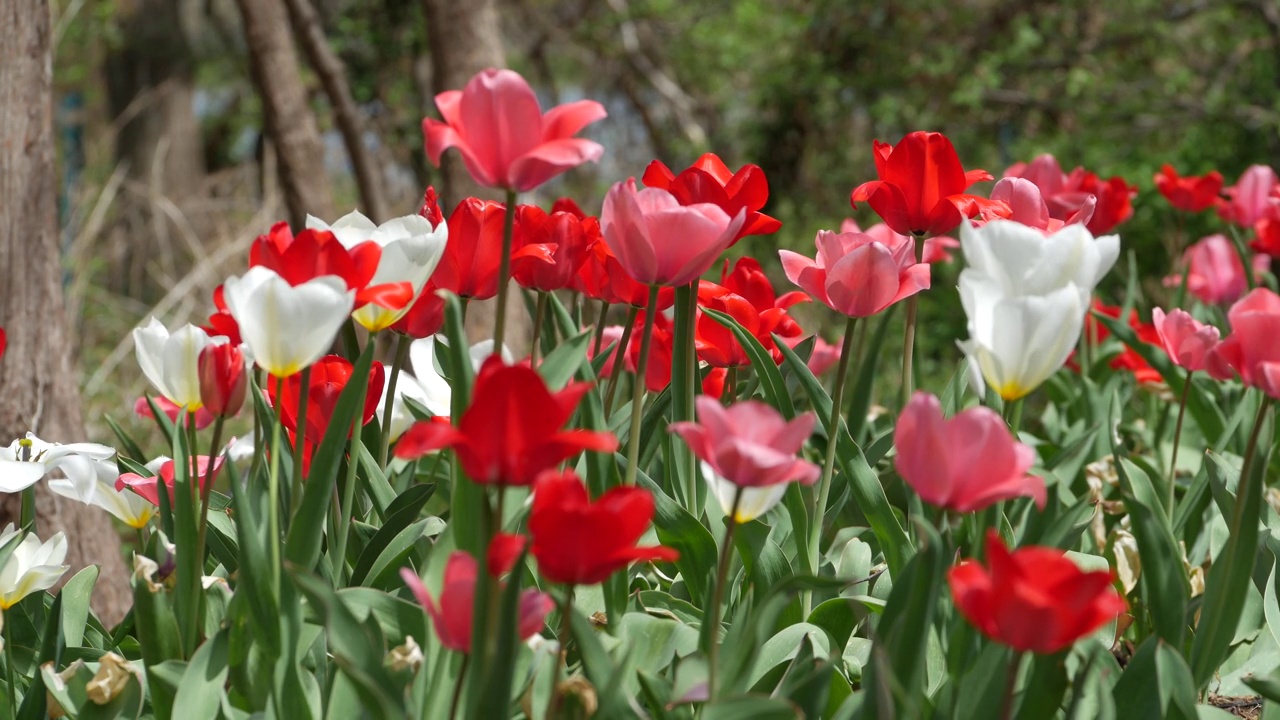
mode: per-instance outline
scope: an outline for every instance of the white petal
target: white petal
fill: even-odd
[[[335,276],[323,276],[294,287],[268,268],[253,267],[242,278],[230,278],[224,286],[224,294],[230,311],[239,324],[243,339],[250,348],[257,363],[275,377],[287,377],[314,363],[327,352],[350,313],[355,294],[347,290],[344,281]]]
[[[410,360],[413,370],[413,375],[421,391],[424,406],[435,415],[448,416],[451,412],[451,389],[448,383],[442,376],[435,361],[435,336],[413,341],[410,346]]]
[[[5,459],[0,459],[0,493],[17,493],[35,484],[46,474],[46,465],[41,462],[24,462]]]

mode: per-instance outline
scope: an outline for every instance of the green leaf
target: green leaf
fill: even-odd
[[[352,571],[350,585],[364,585],[364,579],[383,550],[406,528],[417,520],[423,508],[434,492],[434,485],[417,485],[411,487],[392,501],[387,510],[386,520],[366,545],[360,555]]]
[[[705,579],[713,577],[718,559],[716,542],[708,530],[683,507],[670,498],[643,472],[638,472],[637,485],[646,488],[653,497],[655,509],[653,524],[661,544],[677,549],[680,555],[675,564],[685,579],[690,596],[694,603],[701,605]]]
[[[200,646],[189,662],[178,687],[173,707],[174,717],[186,720],[212,720],[217,717],[228,671],[229,647],[228,634],[225,630],[218,633]]]
[[[444,530],[444,522],[436,517],[428,517],[414,523],[405,528],[380,549],[370,564],[367,576],[362,579],[361,584],[376,587],[385,587],[385,583],[397,572],[398,568],[405,564],[405,560],[420,538],[432,535],[437,535]]]
[[[550,390],[557,391],[565,387],[569,381],[576,375],[586,359],[587,349],[593,339],[591,330],[587,330],[566,339],[541,361],[537,369]]]
[[[788,390],[776,363],[771,355],[754,335],[749,332],[731,316],[725,313],[705,307],[701,309],[703,313],[731,331],[750,359],[767,401],[776,408],[787,418],[794,417],[795,411]]]
[[[1160,639],[1152,636],[1143,644],[1125,668],[1113,691],[1117,718],[1140,718],[1196,720],[1196,693],[1191,671],[1176,650]]]
[[[798,720],[803,717],[800,708],[789,701],[764,695],[745,695],[715,702],[705,707],[701,715],[701,720]]]
[[[851,400],[846,417],[850,436],[856,441],[862,440],[871,403],[879,363],[883,354],[881,350],[888,334],[894,312],[892,308],[881,315],[868,347],[858,349],[855,355],[862,358],[862,366],[857,368],[857,376],[852,387]],[[964,363],[961,363],[957,374],[963,377]],[[871,322],[871,318],[862,318],[860,322]]]
[[[1187,627],[1187,604],[1190,598],[1190,587],[1182,563],[1182,554],[1161,501],[1146,472],[1125,457],[1116,455],[1116,468],[1125,505],[1130,514],[1133,533],[1143,560],[1141,579],[1144,599],[1151,611],[1157,634],[1174,647],[1182,647]]]
[[[81,570],[66,583],[60,592],[62,617],[61,621],[65,647],[79,647],[83,642],[85,626],[89,616],[89,603],[99,572],[98,566],[90,565]]]

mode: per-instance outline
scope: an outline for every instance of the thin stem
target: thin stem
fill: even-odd
[[[657,311],[657,303],[659,287],[655,284],[650,286],[650,291],[641,341],[640,351],[633,391],[629,440],[627,472],[625,482],[625,486],[634,486],[638,470],[640,435],[644,394],[646,386],[646,377],[655,315]]]
[[[386,395],[384,399],[383,413],[378,460],[381,468],[386,469],[389,448],[395,396],[399,377],[407,360],[411,343],[406,335],[396,333],[396,351],[391,369]]]
[[[630,306],[621,338],[613,353],[613,365],[605,395],[604,409],[606,420],[611,413],[616,389],[624,368],[627,351],[639,310],[637,306]]]
[[[279,487],[279,458],[282,448],[282,437],[283,415],[281,414],[273,425],[269,471],[269,510],[268,517],[272,575],[272,588],[274,597],[279,598],[281,583],[280,534]],[[276,398],[282,397],[284,378],[276,377]]]
[[[810,563],[810,569],[816,573],[819,565],[818,558],[819,548],[823,527],[823,521],[830,491],[840,430],[843,399],[851,358],[853,354],[852,345],[855,335],[857,318],[851,316],[847,321],[838,366],[827,429],[828,441],[823,468],[811,514],[811,521],[807,557]],[[811,600],[811,592],[806,592],[803,597]]]
[[[469,665],[470,655],[464,654],[462,660],[455,683],[448,716],[450,720],[455,718],[459,704],[466,675]]]
[[[918,295],[913,295],[907,300],[906,319],[902,363],[901,407],[905,407],[914,390],[913,363],[914,343],[917,317]]]
[[[699,363],[695,349],[696,326],[698,307],[698,280],[694,280],[687,287],[686,313],[682,338],[679,345],[685,354],[681,361],[687,369],[687,381],[684,386],[684,396],[680,399],[683,404],[681,415],[676,420],[695,421],[695,397],[701,389]],[[702,515],[702,505],[699,498],[699,489],[704,486],[699,482],[700,476],[697,458],[689,448],[680,442],[675,447],[676,456],[684,461],[685,476],[687,480],[686,496],[695,518]]]
[[[200,565],[200,571],[194,574],[193,597],[199,598],[192,605],[191,629],[198,625],[200,614],[201,585],[203,572],[209,507],[209,498],[213,485],[217,478],[219,450],[225,417],[220,415],[216,418],[208,456],[209,460],[208,474],[200,490],[200,515],[197,531],[196,547],[194,556]],[[198,476],[192,476],[192,483],[198,483]]]
[[[265,393],[267,387],[264,382],[264,371],[259,369],[254,371],[249,380],[253,387],[247,389],[250,394],[250,407],[253,418],[253,446],[254,452],[249,477],[253,478],[258,476],[261,460],[264,455],[262,451],[265,436],[265,432],[261,425],[260,417],[253,400],[255,388],[260,389]]]
[[[1016,399],[1005,404],[1006,416],[1006,420],[1009,426],[1011,433],[1016,441],[1020,428],[1023,410],[1024,398]]]
[[[1019,667],[1024,653],[1015,651],[1011,658],[1008,666],[1005,687],[1003,693],[1002,708],[1000,716],[1002,720],[1009,720],[1012,716],[1013,707]]]
[[[34,485],[24,489],[21,493],[20,516],[20,528],[34,532],[35,512],[35,487]]]
[[[9,717],[17,718],[17,686],[15,676],[15,670],[12,646],[12,639],[10,627],[13,623],[3,623],[3,638],[9,701]]]
[[[302,372],[300,380],[300,388],[295,426],[296,430],[292,459],[293,463],[293,475],[290,494],[290,519],[300,504],[304,479],[303,465],[305,446],[305,438],[312,366],[307,366]]]
[[[548,293],[544,291],[538,291],[538,297],[534,312],[533,339],[531,347],[530,362],[533,367],[537,366],[539,352],[541,344],[541,337],[546,311],[548,297]]]
[[[560,648],[560,653],[563,659],[563,663],[567,668],[568,660],[567,648],[572,632],[572,617],[575,587],[568,584],[561,615],[561,628],[559,636]],[[561,703],[561,695],[559,690],[562,662],[555,662],[553,671],[551,695],[548,704],[546,715],[547,720],[554,720],[558,715]]]
[[[734,402],[736,394],[736,388],[738,380],[739,366],[728,367],[722,400],[724,405],[729,406]]]
[[[725,529],[724,541],[721,548],[717,570],[717,577],[711,606],[710,629],[710,644],[708,650],[708,699],[714,699],[719,645],[719,629],[721,614],[721,605],[724,599],[724,593],[730,563],[732,556],[733,540],[738,521],[737,517],[744,487],[738,486],[735,490],[734,498]]]
[[[600,299],[599,306],[595,321],[593,356],[598,355],[601,349],[606,320],[609,304],[606,300]]]
[[[356,467],[358,463],[358,448],[362,445],[363,411],[368,385],[367,378],[353,378],[359,385],[355,406],[357,410],[353,422],[345,483],[342,489],[342,499],[338,521],[337,536],[335,540],[335,553],[333,557],[333,576],[335,583],[345,582],[344,576],[346,572],[345,554],[353,508],[356,479]]]
[[[1259,408],[1255,417],[1253,427],[1247,443],[1243,464],[1240,476],[1240,486],[1242,489],[1250,474],[1259,438],[1266,412],[1272,403],[1267,395],[1262,395],[1260,401]],[[1236,502],[1236,508],[1243,507],[1244,502]],[[1232,527],[1239,526],[1233,523]]]
[[[1180,399],[1179,409],[1176,422],[1169,471],[1166,503],[1166,507],[1169,517],[1173,517],[1175,505],[1175,489],[1177,468],[1176,463],[1184,417],[1189,394],[1191,388],[1193,371],[1188,370],[1184,382],[1184,386]]]
[[[510,259],[512,247],[517,194],[516,190],[507,190],[506,209],[504,220],[503,243],[497,279],[498,285],[495,327],[493,336],[495,352],[500,353],[503,346],[505,334],[506,304],[510,270]]]

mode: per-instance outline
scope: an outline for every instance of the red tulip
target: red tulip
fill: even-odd
[[[987,567],[971,560],[952,568],[948,576],[953,599],[959,612],[985,635],[1020,652],[1054,653],[1067,648],[1125,611],[1126,603],[1112,586],[1112,574],[1108,571],[1084,572],[1060,550],[1040,547],[1028,547],[1009,552],[996,531],[990,530],[987,539]]]
[[[609,304],[620,304],[643,308],[648,304],[649,287],[636,281],[613,254],[605,242],[598,242],[588,250],[586,257],[575,279],[574,287],[588,298],[604,301]],[[673,303],[675,291],[671,288],[665,287],[659,290],[658,309],[664,309]]]
[[[1233,303],[1247,291],[1248,283],[1240,256],[1232,242],[1224,235],[1216,234],[1205,237],[1187,249],[1184,255],[1184,264],[1189,275],[1186,281],[1187,291],[1203,302],[1212,305]],[[1253,274],[1257,277],[1269,268],[1270,258],[1265,255],[1255,255],[1251,261]],[[1173,275],[1165,278],[1164,284],[1169,287],[1178,287],[1182,281],[1181,275]]]
[[[1032,182],[1039,188],[1052,218],[1068,223],[1087,217],[1083,222],[1090,233],[1096,236],[1105,234],[1132,215],[1131,199],[1136,193],[1136,187],[1130,186],[1119,176],[1103,181],[1095,174],[1078,167],[1069,174],[1064,173],[1054,155],[1044,154],[1037,157],[1030,163],[1018,163],[1006,170],[1005,177],[1023,178]]]
[[[1023,496],[1032,497],[1040,508],[1044,507],[1046,496],[1044,480],[1026,474],[1035,459],[1035,451],[1014,438],[999,415],[986,407],[969,408],[948,419],[944,419],[939,399],[927,393],[917,391],[902,412],[895,426],[894,443],[897,452],[894,463],[898,472],[923,500],[933,505],[963,513],[981,510],[997,502]]]
[[[5,331],[0,327],[0,358],[2,358],[7,345],[7,337]]]
[[[850,203],[856,208],[858,203],[866,201],[891,229],[903,235],[941,235],[957,227],[962,219],[960,204],[972,207],[971,217],[985,200],[964,193],[973,183],[993,179],[984,169],[965,172],[949,139],[940,133],[916,131],[907,135],[896,145],[875,141],[874,156],[879,180],[864,183],[853,190]]]
[[[587,161],[597,161],[604,149],[596,142],[573,137],[586,126],[607,116],[601,103],[585,100],[560,105],[543,114],[536,96],[523,77],[513,71],[490,68],[473,76],[462,91],[452,90],[437,94],[435,101],[444,122],[425,117],[423,124],[426,155],[438,167],[443,150],[452,147],[457,148],[469,173],[478,184],[522,192],[532,190],[552,178]]]
[[[656,188],[637,189],[634,178],[615,184],[606,196],[601,217],[602,233],[609,248],[629,274],[641,283],[677,287],[694,281],[711,267],[719,256],[736,238],[745,218],[745,210],[730,218],[719,206],[707,203],[683,205],[669,192]]]
[[[229,417],[238,413],[244,402],[247,385],[247,376],[245,372],[245,358],[239,346],[224,343],[207,346],[200,354],[198,360],[198,372],[200,383],[200,392],[203,405],[212,415],[220,417]]]
[[[1280,398],[1280,296],[1266,288],[1257,288],[1233,305],[1227,314],[1232,331],[1212,352],[1208,362],[1211,371],[1216,361],[1223,362],[1240,375],[1245,384],[1258,388],[1273,398]]]
[[[569,212],[554,212],[549,215],[536,206],[522,205],[517,210],[513,246],[516,255],[511,264],[512,277],[523,287],[546,292],[567,288],[573,283],[579,270],[586,261],[591,246],[601,241],[598,221],[594,218],[581,219]],[[537,250],[524,250],[530,246],[543,246]]]
[[[774,333],[784,338],[799,338],[803,333],[802,327],[783,309],[772,305],[762,309],[744,297],[718,285],[704,281],[699,288],[699,306],[729,314],[769,351],[775,363],[780,363],[784,357],[773,339]],[[699,358],[714,367],[740,367],[752,364],[750,358],[732,331],[707,314],[699,313],[695,326],[695,346]]]
[[[768,184],[764,172],[758,165],[746,164],[734,174],[714,153],[705,153],[687,169],[675,174],[661,161],[655,160],[646,169],[641,181],[647,186],[669,191],[683,205],[709,203],[719,207],[732,218],[740,211],[746,210],[745,221],[734,242],[748,235],[765,235],[775,233],[781,226],[781,221],[759,212],[768,201]]]
[[[329,355],[312,365],[307,399],[304,439],[310,445],[318,444],[322,439],[330,423],[339,397],[351,378],[354,367],[351,362],[338,355]],[[276,382],[268,382],[268,389],[272,404],[280,414],[284,427],[294,433],[298,432],[297,413],[301,391],[302,374],[298,373],[284,379],[282,392],[277,395]],[[381,363],[375,361],[370,368],[361,425],[369,423],[375,415],[381,402],[384,385],[384,369]],[[352,436],[349,429],[347,437]]]
[[[617,448],[617,438],[610,433],[581,430],[562,430],[590,385],[586,383],[572,383],[559,392],[551,393],[539,373],[526,366],[506,366],[498,356],[492,356],[483,364],[475,381],[470,407],[463,413],[457,427],[429,422],[420,422],[411,427],[397,444],[395,454],[402,459],[416,459],[429,452],[449,447],[453,448],[464,470],[474,482],[507,485],[529,485],[539,473],[583,451],[612,452]]]
[[[1250,243],[1250,248],[1260,253],[1264,253],[1272,258],[1280,258],[1280,202],[1268,209],[1266,213],[1253,224],[1255,236]]]
[[[813,297],[839,313],[852,317],[868,317],[876,314],[893,304],[930,287],[930,265],[915,262],[914,239],[896,234],[896,244],[887,246],[866,234],[840,234],[820,230],[815,240],[818,250],[815,260],[784,249],[779,252],[787,277]]]
[[[1166,163],[1162,165],[1160,173],[1154,175],[1154,182],[1158,191],[1176,208],[1188,212],[1197,213],[1214,206],[1218,200],[1223,183],[1223,177],[1216,169],[1202,176],[1180,176],[1172,166]]]
[[[1266,165],[1252,165],[1243,173],[1236,184],[1223,190],[1228,200],[1219,200],[1218,213],[1225,220],[1244,227],[1252,226],[1265,216],[1280,203],[1280,183],[1274,170]]]
[[[1174,309],[1167,316],[1161,308],[1154,308],[1153,313],[1153,324],[1161,345],[1175,364],[1189,371],[1196,371],[1206,369],[1210,354],[1219,342],[1220,334],[1218,328],[1208,325],[1202,324],[1188,313],[1180,309]]]
[[[429,282],[407,313],[392,326],[393,330],[417,339],[427,338],[440,331],[445,322],[446,300],[430,282]]]
[[[1163,378],[1158,371],[1151,367],[1136,350],[1126,345],[1122,351],[1108,362],[1108,367],[1117,370],[1124,370],[1132,373],[1139,385],[1155,385],[1163,383]],[[1097,345],[1111,336],[1109,330],[1094,317],[1093,312],[1116,319],[1121,318],[1121,307],[1111,306],[1095,299],[1091,307],[1092,312],[1086,315],[1084,330],[1084,336],[1092,343]],[[1153,325],[1141,322],[1136,310],[1130,310],[1125,322],[1131,327],[1139,340],[1157,346],[1161,344],[1156,329]],[[1066,365],[1076,372],[1081,371],[1073,351]]]
[[[154,505],[159,506],[159,486],[162,481],[168,493],[170,505],[174,502],[173,487],[175,480],[175,460],[169,459],[162,465],[157,476],[144,477],[135,473],[121,473],[115,482],[116,491],[122,491],[127,487]],[[221,458],[211,463],[209,456],[197,456],[197,480],[202,493],[211,470],[215,475],[223,462]]]
[[[652,393],[659,393],[670,384],[672,367],[674,328],[673,322],[662,312],[655,315],[651,335],[650,352],[645,379],[646,389]],[[637,372],[641,345],[641,336],[643,332],[646,315],[642,310],[637,316],[631,340],[628,344],[625,369],[633,373]]]
[[[531,553],[537,561],[540,575],[551,582],[574,585],[593,585],[604,581],[614,573],[637,561],[673,562],[679,557],[676,550],[663,546],[637,548],[636,543],[644,534],[654,515],[654,502],[648,491],[637,487],[614,487],[592,503],[581,480],[571,470],[563,473],[549,471],[539,476],[535,488],[528,524],[532,540]]]
[[[202,327],[210,337],[223,336],[228,338],[230,344],[240,345],[243,341],[240,335],[238,323],[229,311],[224,296],[223,285],[219,284],[214,290],[213,297],[215,312],[210,315],[206,325]]]
[[[432,624],[441,643],[445,648],[466,654],[470,654],[471,646],[475,586],[479,569],[476,559],[464,551],[454,551],[447,560],[438,605],[432,598],[421,579],[410,567],[401,568],[401,577],[431,618]],[[521,642],[542,630],[547,615],[554,608],[554,601],[546,594],[532,588],[521,591],[518,613],[517,633]],[[489,553],[491,569],[495,546],[491,544]],[[512,563],[518,558],[510,557]]]
[[[295,236],[285,221],[272,226],[268,234],[259,236],[250,248],[250,267],[263,266],[272,270],[292,286],[297,286],[321,276],[330,275],[342,278],[348,289],[356,291],[355,308],[369,303],[393,309],[399,309],[412,300],[414,289],[409,282],[388,283],[370,286],[381,257],[381,247],[374,241],[362,242],[348,249],[330,231],[305,229]]]
[[[763,487],[792,482],[812,484],[819,478],[820,470],[815,464],[795,457],[812,432],[817,417],[811,413],[805,413],[788,422],[771,406],[755,400],[746,400],[725,408],[715,399],[700,395],[696,400],[698,422],[676,422],[669,429],[678,434],[698,457],[709,464],[718,475],[740,487]]]
[[[183,408],[162,396],[151,397],[152,402],[168,417],[171,422],[176,422]],[[207,408],[202,406],[194,415],[197,430],[204,429],[214,422],[215,417]],[[137,416],[150,419],[154,418],[151,406],[146,397],[139,397],[135,402],[134,411]]]

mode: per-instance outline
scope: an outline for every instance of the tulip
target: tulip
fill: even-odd
[[[1153,179],[1157,189],[1175,208],[1188,212],[1197,213],[1214,206],[1218,200],[1223,183],[1223,176],[1216,169],[1202,176],[1180,176],[1172,166],[1166,163],[1162,165],[1160,173],[1156,174]]]
[[[965,172],[949,139],[940,133],[916,131],[908,134],[895,146],[875,140],[874,157],[879,180],[866,182],[854,189],[851,195],[851,203],[855,209],[858,203],[867,202],[892,230],[903,235],[941,235],[955,228],[962,220],[960,205],[972,206],[974,211],[985,199],[965,194],[965,190],[974,183],[993,179],[984,169]]]
[[[672,320],[660,312],[654,315],[654,323],[651,329],[650,357],[645,369],[645,389],[651,393],[659,393],[670,385],[672,372],[672,361],[674,338],[673,334],[674,328]],[[627,371],[637,373],[639,369],[640,342],[630,342],[625,359]],[[633,335],[641,335],[646,321],[646,312],[641,312],[636,317]]]
[[[1155,385],[1163,382],[1163,377],[1133,348],[1126,345],[1122,351],[1108,362],[1109,368],[1131,372],[1140,385]],[[1092,306],[1092,311],[1086,315],[1083,333],[1091,345],[1098,345],[1111,336],[1108,328],[1097,320],[1097,315],[1120,319],[1122,307],[1109,305],[1095,299]],[[1137,338],[1143,342],[1158,346],[1162,345],[1154,325],[1141,322],[1136,310],[1131,310],[1125,320]],[[1080,371],[1073,352],[1066,365],[1073,370]]]
[[[959,344],[969,359],[973,382],[980,395],[988,382],[1006,401],[1019,399],[1033,391],[1067,361],[1081,333],[1090,294],[1118,257],[1118,236],[1093,237],[1086,228],[1074,223],[1047,237],[1036,229],[999,219],[978,228],[962,225],[961,244],[969,266],[960,275],[960,298],[968,319],[969,339]]]
[[[138,417],[154,419],[154,413],[151,406],[153,402],[170,421],[176,423],[183,409],[162,396],[151,398],[151,403],[146,396],[136,399],[133,410]],[[201,430],[212,424],[215,418],[211,412],[204,406],[191,413],[197,430]],[[228,347],[231,345],[227,344],[208,347]]]
[[[330,424],[340,395],[350,381],[354,367],[351,362],[338,355],[327,355],[312,365],[307,392],[306,414],[303,438],[308,444],[317,445],[321,442]],[[302,376],[298,374],[284,379],[282,386],[278,391],[275,383],[271,383],[268,388],[273,407],[278,408],[283,426],[294,433],[298,433],[297,414],[302,387]],[[365,400],[360,425],[367,424],[375,415],[380,403],[384,381],[384,369],[381,363],[373,362],[367,379],[368,389],[364,394]],[[352,436],[349,429],[347,437]]]
[[[811,413],[805,413],[788,422],[771,406],[755,400],[742,401],[726,408],[713,398],[701,396],[695,400],[699,422],[676,422],[669,429],[681,437],[697,457],[708,463],[716,474],[741,487],[764,487],[792,482],[810,485],[818,479],[820,471],[817,465],[795,457],[811,433],[817,418]]]
[[[620,304],[643,309],[648,301],[649,287],[635,280],[608,247],[607,243],[602,241],[591,247],[575,279],[574,288],[589,298],[603,301],[608,304]],[[662,311],[673,304],[674,292],[672,288],[665,287],[660,289],[657,308]]]
[[[733,242],[748,235],[766,235],[774,233],[781,228],[781,221],[759,212],[768,201],[768,183],[763,171],[758,165],[746,164],[734,174],[714,153],[705,153],[687,169],[675,174],[661,161],[655,160],[646,169],[641,181],[648,187],[664,189],[673,194],[682,205],[708,203],[718,206],[729,216],[736,216],[739,211],[746,211],[744,222]]]
[[[431,618],[432,624],[441,643],[445,648],[466,654],[471,653],[472,625],[475,587],[479,570],[477,560],[466,552],[455,551],[450,554],[446,564],[438,604],[433,599],[420,577],[410,568],[401,568],[401,577]],[[526,589],[521,592],[518,613],[517,633],[521,642],[539,632],[554,604],[550,596],[535,589]],[[494,549],[491,544],[489,555],[493,555]]]
[[[1070,174],[1064,173],[1054,155],[1044,154],[1037,157],[1030,163],[1018,163],[1006,170],[1005,177],[1023,178],[1032,182],[1039,188],[1052,218],[1068,223],[1081,221],[1093,235],[1102,235],[1133,215],[1131,201],[1136,192],[1136,187],[1130,186],[1119,176],[1103,181],[1095,174],[1077,166]]]
[[[436,337],[415,340],[410,346],[409,355],[413,371],[411,383],[415,381],[423,397],[422,405],[435,416],[448,416],[451,411],[452,392],[450,384],[441,374],[437,366],[435,354]],[[468,353],[474,371],[479,371],[486,359],[493,355],[493,341],[484,340],[470,346]],[[514,359],[510,350],[504,345],[501,355],[503,363],[514,364]]]
[[[208,345],[227,342],[221,338],[211,339],[202,328],[188,324],[172,334],[153,316],[146,326],[134,329],[133,335],[138,363],[144,374],[160,394],[178,406],[194,411],[202,406],[199,374],[197,364],[199,355]]]
[[[648,490],[636,487],[620,486],[609,489],[592,503],[580,478],[570,470],[563,473],[548,471],[537,478],[528,524],[532,542],[530,552],[537,561],[540,575],[548,581],[570,585],[594,585],[602,582],[618,571],[637,561],[674,562],[678,557],[677,550],[663,546],[639,547],[635,545],[645,533],[654,515],[654,501]]]
[[[962,513],[978,511],[998,502],[1022,496],[1032,497],[1040,509],[1047,502],[1044,480],[1026,474],[1035,459],[1035,450],[1015,440],[999,415],[986,407],[975,407],[962,411],[949,420],[944,418],[939,400],[933,395],[917,391],[899,416],[894,432],[895,466],[898,472],[923,500],[933,505]]]
[[[1249,167],[1241,176],[1236,184],[1223,190],[1228,199],[1219,201],[1218,212],[1223,219],[1243,227],[1251,227],[1265,216],[1280,203],[1276,193],[1280,188],[1280,183],[1274,170],[1268,166],[1256,164]]]
[[[1187,249],[1183,259],[1188,275],[1186,279],[1186,290],[1201,301],[1208,305],[1228,304],[1237,300],[1248,290],[1248,282],[1240,256],[1231,240],[1220,234],[1214,234],[1203,238]],[[1251,264],[1255,278],[1269,268],[1270,258],[1265,255],[1254,255]],[[1184,282],[1181,275],[1165,277],[1164,285],[1174,287]]]
[[[64,562],[67,550],[67,543],[64,533],[58,532],[43,544],[34,533],[24,533],[20,541],[14,539],[23,531],[16,529],[11,522],[0,533],[0,547],[11,547],[12,551],[0,571],[0,611],[7,611],[30,594],[52,588],[69,568]]]
[[[47,487],[56,494],[104,510],[134,529],[144,529],[157,511],[156,506],[134,492],[117,490],[115,485],[120,473],[115,462],[108,460],[95,460],[82,456],[73,456],[65,460],[63,477],[47,480]],[[80,465],[72,472],[66,472],[65,467],[73,463]]]
[[[490,357],[481,368],[476,378],[470,405],[459,420],[457,427],[429,422],[417,422],[400,440],[394,454],[403,459],[414,460],[429,452],[451,447],[468,476],[477,483],[509,485],[529,485],[539,473],[583,451],[612,452],[618,445],[612,433],[562,429],[591,385],[584,383],[571,383],[559,392],[551,393],[539,373],[528,367],[506,365],[500,357]]]
[[[1084,572],[1061,551],[1053,548],[1027,547],[1010,552],[993,529],[987,536],[987,566],[969,560],[951,569],[947,579],[958,611],[984,635],[1019,652],[1054,653],[1065,649],[1119,615],[1126,609],[1125,601],[1112,587],[1112,573],[1108,571]]]
[[[901,234],[890,239],[894,244],[886,245],[865,234],[840,234],[820,230],[815,240],[818,251],[815,260],[787,250],[780,250],[779,254],[787,277],[817,300],[847,317],[868,317],[876,314],[895,303],[930,287],[930,265],[915,261],[914,240]]]
[[[1047,234],[1058,231],[1066,224],[1088,224],[1095,209],[1096,198],[1090,195],[1080,207],[1065,220],[1052,217],[1039,187],[1030,181],[1022,178],[1004,178],[997,182],[991,193],[991,200],[1000,202],[1007,206],[1007,213],[1003,209],[993,215],[1039,229]],[[985,217],[987,221],[998,217]]]
[[[431,280],[432,286],[452,292],[460,297],[480,300],[494,297],[498,290],[498,274],[502,249],[505,206],[501,203],[473,198],[466,198],[456,206],[449,218],[451,239]]]
[[[270,233],[258,237],[250,248],[250,267],[261,266],[271,269],[292,285],[299,285],[309,280],[326,275],[338,276],[344,280],[348,289],[356,292],[355,306],[359,307],[371,302],[401,306],[412,297],[413,289],[410,283],[370,284],[378,267],[381,256],[381,249],[378,244],[369,240],[354,242],[350,248],[344,246],[331,231],[307,228],[295,236],[286,222],[279,222],[271,228]]]
[[[135,473],[121,473],[115,483],[115,490],[123,491],[127,488],[155,506],[159,506],[159,487],[162,482],[168,493],[170,505],[174,502],[173,488],[176,470],[175,461],[167,458],[159,468],[157,475],[145,477]],[[214,459],[202,455],[197,457],[197,480],[202,498],[205,494],[205,486],[210,474],[216,475],[223,462],[221,457]]]
[[[1175,309],[1167,314],[1159,307],[1152,310],[1154,326],[1161,345],[1175,364],[1191,372],[1206,369],[1210,353],[1218,344],[1221,332],[1215,327],[1201,323],[1188,313],[1180,309]]]
[[[347,289],[344,281],[335,276],[322,276],[294,286],[274,272],[264,267],[250,268],[245,275],[228,279],[224,286],[227,306],[238,324],[244,340],[256,363],[274,377],[281,378],[293,375],[315,362],[326,353],[352,311],[355,293]]]
[[[0,358],[2,358],[5,350],[7,346],[7,336],[3,328],[0,328]]]
[[[205,407],[213,416],[229,417],[238,413],[244,401],[247,387],[247,376],[245,372],[245,359],[239,347],[224,343],[219,345],[209,345],[200,354],[198,363],[201,397]]]
[[[758,262],[750,258],[741,258],[730,275],[727,260],[719,285],[703,280],[698,291],[698,301],[701,306],[729,314],[769,351],[775,363],[781,363],[783,357],[774,340],[775,335],[787,339],[799,338],[803,333],[802,327],[786,312],[789,306],[809,300],[805,293],[793,292],[778,298]],[[708,315],[702,314],[697,317],[695,328],[695,347],[700,358],[714,367],[738,367],[750,364],[750,359],[732,331]]]
[[[515,223],[514,255],[511,265],[511,273],[516,282],[527,289],[549,292],[570,287],[582,265],[586,262],[591,247],[601,241],[598,221],[593,218],[583,220],[568,212],[554,212],[549,215],[536,206],[523,205],[518,207]],[[524,249],[541,245],[537,251]]]
[[[446,299],[430,281],[405,315],[392,325],[392,329],[415,339],[427,338],[439,332],[443,327],[445,321]]]
[[[882,222],[874,224],[864,231],[860,227],[856,221],[850,218],[845,218],[841,223],[840,234],[866,234],[887,247],[901,244],[904,238],[911,237],[894,232],[888,225]],[[950,251],[959,248],[959,240],[949,236],[934,236],[926,239],[924,243],[921,262],[930,264],[939,263],[948,263],[955,259]]]
[[[816,376],[820,376],[835,366],[840,358],[840,346],[829,343],[819,336],[815,338],[814,347],[806,364],[811,373]]]
[[[709,463],[700,462],[700,469],[703,477],[725,516],[737,523],[746,523],[765,515],[783,500],[789,485],[785,483],[760,487],[741,487],[716,473]]]
[[[353,211],[330,225],[312,216],[307,217],[307,228],[332,231],[342,245],[351,250],[370,240],[382,249],[377,269],[369,283],[372,287],[408,285],[411,290],[407,295],[383,292],[366,305],[356,307],[353,318],[372,333],[391,326],[407,313],[413,297],[420,293],[440,261],[446,247],[449,230],[445,222],[434,223],[423,215],[407,215],[376,225],[359,211]]]
[[[1232,332],[1211,352],[1208,364],[1211,371],[1215,362],[1224,363],[1239,374],[1245,384],[1258,388],[1271,397],[1280,399],[1280,295],[1266,288],[1257,288],[1233,305],[1227,313]]]
[[[638,190],[633,178],[614,185],[606,196],[601,217],[602,232],[609,249],[631,276],[641,283],[674,287],[686,285],[705,273],[737,236],[745,220],[745,209],[731,218],[718,206],[707,203],[683,205],[669,192],[654,187]]]
[[[586,126],[604,118],[607,114],[599,102],[585,100],[564,104],[542,113],[536,96],[523,77],[513,71],[489,68],[473,76],[462,91],[453,90],[439,93],[434,100],[444,122],[428,118],[423,119],[426,155],[438,167],[442,152],[451,147],[458,149],[469,174],[479,185],[521,192],[532,190],[554,177],[587,161],[596,162],[603,153],[603,147],[595,142],[573,137]]]
[[[92,482],[92,476],[84,474],[91,468],[75,458],[85,458],[91,461],[107,460],[117,454],[114,448],[94,443],[75,443],[67,444],[49,443],[28,432],[25,437],[14,441],[6,448],[0,448],[0,493],[16,493],[25,490],[53,471],[61,470],[65,476],[77,483],[86,484]]]
[[[229,311],[225,302],[224,285],[218,285],[213,292],[213,299],[216,311],[208,317],[207,324],[201,328],[211,337],[226,337],[229,343],[235,345],[241,345],[243,341],[240,334],[238,323]]]

